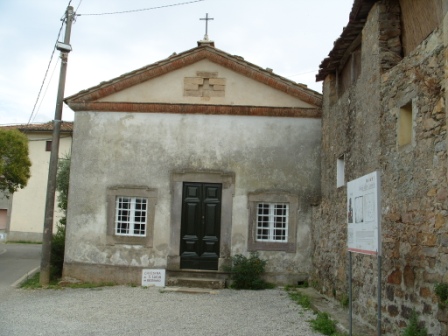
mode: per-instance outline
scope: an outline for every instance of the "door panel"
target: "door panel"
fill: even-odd
[[[198,183],[185,182],[183,188],[183,195],[180,254],[181,258],[181,268],[198,269],[217,270],[218,264],[220,244],[219,245],[221,210],[221,202],[222,184]]]
[[[0,230],[4,230],[6,229],[7,219],[7,209],[0,209]]]

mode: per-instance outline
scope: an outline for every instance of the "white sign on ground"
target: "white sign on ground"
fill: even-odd
[[[165,269],[143,269],[142,272],[142,286],[145,287],[150,286],[165,287]]]
[[[347,207],[348,237],[347,242],[349,251],[359,253],[374,255],[381,255],[380,210],[380,189],[380,184],[379,171],[374,172],[347,183]]]

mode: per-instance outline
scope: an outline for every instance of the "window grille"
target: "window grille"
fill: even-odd
[[[147,198],[130,197],[118,196],[116,199],[116,208],[115,233],[116,235],[135,236],[146,236],[147,214]]]
[[[280,242],[287,242],[288,232],[288,221],[289,205],[284,203],[257,203],[257,226],[256,239],[257,241]]]

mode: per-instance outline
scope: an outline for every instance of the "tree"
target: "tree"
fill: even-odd
[[[69,153],[60,159],[58,166],[56,191],[58,191],[58,207],[64,212],[64,216],[60,220],[58,225],[56,234],[53,236],[51,246],[51,256],[50,260],[51,270],[50,279],[57,279],[62,276],[64,260],[65,244],[65,235],[66,215],[68,200],[69,181],[70,173],[70,166],[71,158]]]
[[[25,187],[30,177],[30,172],[31,162],[29,158],[28,145],[28,141],[27,136],[15,129],[9,129],[5,130],[0,130],[0,191],[13,193],[19,189]]]
[[[57,182],[56,188],[59,193],[58,198],[58,204],[59,208],[66,212],[67,208],[68,196],[69,185],[70,167],[71,158],[69,154],[67,154],[62,158],[61,158],[58,165]]]

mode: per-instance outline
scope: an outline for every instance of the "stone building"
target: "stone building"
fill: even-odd
[[[215,48],[212,41],[200,41],[197,47],[136,70],[67,98],[66,102],[75,112],[69,199],[67,218],[64,275],[82,280],[141,284],[142,269],[166,269],[171,284],[183,277],[221,278],[232,255],[256,251],[268,261],[267,279],[279,283],[296,283],[307,278],[310,271],[311,205],[319,195],[320,114],[321,95],[300,85],[250,63],[239,56],[231,55]]]
[[[31,176],[26,187],[17,191],[8,198],[0,192],[0,234],[3,239],[11,242],[20,241],[42,242],[42,236],[44,221],[44,215],[48,175],[48,171],[51,149],[53,126],[52,122],[42,124],[34,124],[10,126],[5,126],[1,129],[8,129],[12,128],[17,129],[23,133],[28,137],[29,145],[29,155],[32,165],[30,170]],[[70,154],[73,124],[72,122],[63,122],[61,125],[61,136],[59,152],[59,156],[61,159]],[[55,233],[60,218],[64,215],[56,205],[55,207],[54,216],[54,231]]]
[[[447,0],[355,0],[348,23],[326,59],[321,64],[317,80],[323,80],[322,150],[321,155],[321,200],[313,215],[313,265],[312,284],[323,292],[342,300],[348,295],[348,275],[346,183],[374,171],[379,171],[382,185],[382,239],[383,267],[381,280],[382,286],[382,326],[384,334],[397,335],[407,323],[413,308],[417,311],[431,335],[447,335],[448,312],[438,306],[439,299],[433,290],[436,283],[448,283],[448,233],[447,212],[448,208],[446,110],[446,74],[448,33]],[[353,306],[355,315],[375,327],[377,307],[377,260],[371,256],[355,254],[353,259]]]

